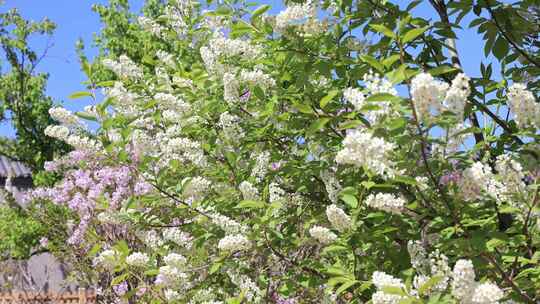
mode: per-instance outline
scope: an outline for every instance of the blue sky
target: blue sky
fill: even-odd
[[[85,79],[80,69],[75,50],[75,43],[80,37],[85,41],[88,56],[92,57],[95,52],[91,47],[93,33],[99,32],[101,26],[97,15],[90,10],[93,3],[106,3],[106,0],[5,0],[5,4],[0,7],[0,11],[16,7],[25,18],[35,20],[40,20],[47,17],[57,24],[57,28],[53,37],[53,45],[40,65],[38,70],[50,73],[47,89],[47,94],[53,97],[57,102],[62,103],[67,108],[73,110],[81,110],[89,101],[73,100],[67,99],[70,94],[84,89],[82,83]],[[481,37],[473,30],[468,30],[467,27],[471,20],[466,18],[461,24],[465,29],[457,33],[458,37],[457,46],[466,74],[473,77],[479,75],[479,66],[481,61],[486,62],[483,53]],[[438,19],[433,10],[426,2],[415,9],[415,14],[425,18]],[[271,13],[277,13],[283,6],[280,1],[261,1],[272,6]],[[0,135],[13,136],[13,131],[5,123],[0,125]],[[32,46],[38,50],[43,50],[45,43],[45,39],[40,39]],[[133,6],[137,11],[142,5],[144,0],[131,0]],[[497,74],[497,66],[494,66],[494,74]],[[402,1],[406,4],[410,1]]]

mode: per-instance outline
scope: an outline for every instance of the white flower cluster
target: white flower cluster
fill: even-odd
[[[143,236],[143,242],[148,246],[153,249],[159,248],[160,247],[164,244],[164,240],[156,231],[152,230],[151,231],[147,231]]]
[[[247,250],[251,248],[251,243],[245,236],[240,234],[235,234],[237,235],[228,235],[221,239],[218,244],[218,247],[220,250],[234,252],[234,251]]]
[[[226,73],[223,75],[224,91],[224,99],[227,103],[232,104],[233,104],[239,101],[240,99],[239,89],[240,87],[238,80],[237,80],[235,75],[231,73]]]
[[[455,113],[460,120],[460,122],[464,115],[464,111],[467,99],[471,92],[469,83],[470,79],[464,73],[459,73],[453,80],[444,100],[443,105],[445,109],[454,113]]]
[[[191,204],[202,200],[206,194],[209,188],[210,188],[211,182],[203,177],[198,176],[190,179],[186,178],[182,183],[184,187],[182,195],[186,198],[186,203]]]
[[[540,103],[536,102],[533,93],[527,90],[525,85],[520,83],[514,83],[509,89],[507,94],[508,104],[515,117],[516,124],[521,128],[526,128],[531,126],[536,128],[540,128]]]
[[[411,85],[411,95],[419,120],[425,120],[431,116],[432,111],[441,112],[444,110],[450,111],[456,114],[460,121],[463,117],[464,109],[467,99],[470,93],[469,78],[462,73],[458,74],[452,82],[451,87],[446,83],[436,80],[429,73],[421,73],[413,78]]]
[[[168,265],[159,267],[159,272],[156,278],[154,283],[161,286],[174,287],[181,286],[181,284],[184,284],[188,277],[188,275],[180,269],[176,267]]]
[[[326,208],[326,214],[329,221],[335,229],[336,229],[342,232],[347,230],[351,228],[352,222],[350,217],[341,209],[334,204],[332,204]]]
[[[255,86],[257,85],[261,87],[266,89],[269,88],[274,87],[276,84],[275,80],[269,75],[264,73],[259,69],[256,69],[252,71],[244,70],[242,70],[240,74],[240,80],[245,83],[247,83],[250,85]]]
[[[280,185],[272,181],[269,186],[269,200],[271,203],[276,202],[280,202],[284,200],[286,192],[279,186]]]
[[[220,117],[218,125],[222,128],[224,136],[228,139],[232,141],[236,141],[244,137],[245,134],[239,123],[241,119],[237,115],[233,115],[226,111],[220,115]]]
[[[520,163],[514,160],[508,154],[504,154],[497,157],[495,165],[496,170],[500,179],[504,186],[504,192],[501,198],[505,201],[510,202],[518,201],[516,200],[512,200],[512,196],[521,194],[526,193],[526,185],[523,180],[524,180],[525,176],[523,169]],[[516,204],[516,207],[523,207]]]
[[[158,50],[156,53],[156,56],[160,61],[168,66],[173,67],[175,66],[175,59],[173,55],[167,52],[162,50]]]
[[[242,194],[242,196],[244,200],[252,200],[256,201],[260,200],[259,193],[258,189],[252,184],[248,181],[244,181],[239,185],[239,189]]]
[[[277,31],[281,32],[285,31],[288,27],[301,25],[307,22],[311,18],[313,17],[313,9],[309,3],[305,3],[303,4],[294,4],[288,7],[277,15],[275,19],[276,22],[275,27]]]
[[[102,150],[102,143],[97,140],[86,136],[74,134],[72,134],[66,139],[66,143],[70,145],[76,149],[86,151],[90,151],[94,152]]]
[[[245,60],[253,60],[259,57],[262,53],[262,49],[260,46],[252,44],[250,41],[238,39],[229,39],[224,37],[223,33],[219,32],[215,32],[213,37],[209,40],[208,45],[200,48],[200,53],[207,70],[212,73],[219,75],[223,74],[227,68],[219,62],[221,58],[225,58],[229,59],[238,56]]]
[[[139,16],[137,20],[140,26],[145,30],[149,32],[154,35],[159,37],[164,30],[164,27],[163,27],[159,24],[153,20],[147,17],[143,16]]]
[[[169,253],[168,255],[164,257],[164,261],[166,265],[173,267],[180,268],[184,267],[187,263],[187,260],[183,255],[175,253]]]
[[[365,96],[361,91],[360,89],[356,88],[348,87],[350,88],[346,88],[343,92],[343,95],[346,101],[353,105],[355,109],[355,110],[360,111],[365,104]]]
[[[167,160],[175,159],[184,162],[190,162],[200,167],[205,167],[207,163],[206,158],[203,151],[200,143],[191,140],[187,138],[172,138],[167,141],[161,141],[162,146],[161,148],[164,153],[164,159]]]
[[[266,151],[256,154],[255,155],[255,164],[253,168],[250,176],[255,178],[257,182],[261,182],[267,174],[270,161],[270,153]]]
[[[163,116],[167,121],[172,122],[179,122],[183,118],[187,116],[191,111],[191,105],[180,98],[178,98],[171,94],[165,93],[158,93],[153,97],[159,102],[158,106],[163,110]]]
[[[489,166],[480,162],[475,162],[472,166],[464,170],[461,178],[458,182],[458,186],[462,197],[465,201],[473,201],[479,199],[484,194],[493,197],[497,199],[501,199],[501,195],[505,193],[504,187],[501,183],[497,181]]]
[[[103,90],[104,95],[105,95],[116,100],[118,105],[115,109],[120,113],[137,113],[133,107],[135,107],[137,99],[141,98],[137,94],[129,92],[124,86],[122,82],[116,81],[113,87],[109,88]]]
[[[387,142],[383,138],[376,137],[367,131],[363,130],[354,130],[349,132],[343,142],[344,148],[338,152],[335,159],[338,164],[352,164],[359,167],[363,167],[377,174],[387,177],[392,177],[395,175],[394,168],[394,164],[390,159],[389,155],[395,148],[394,144]]]
[[[313,226],[309,231],[310,235],[321,243],[327,245],[325,244],[329,244],[333,242],[337,239],[337,235],[335,234],[329,229],[325,227],[317,226]]]
[[[249,276],[240,274],[236,271],[227,271],[227,273],[234,284],[238,286],[239,291],[243,293],[247,303],[262,303],[263,292],[261,290],[256,284]]]
[[[401,214],[406,202],[403,198],[391,193],[378,193],[376,194],[370,194],[365,200],[366,205],[372,208],[377,209],[396,214]]]
[[[332,203],[337,203],[338,201],[338,196],[342,188],[338,180],[333,172],[329,170],[326,170],[321,172],[320,176],[323,181],[328,197]]]
[[[405,290],[405,286],[401,279],[396,278],[383,272],[375,271],[372,275],[372,282],[378,290],[373,294],[371,299],[373,304],[395,304],[399,303],[403,300],[405,300],[405,297],[398,295],[386,293],[381,289],[388,287],[401,288],[399,289]]]
[[[211,215],[211,222],[219,227],[228,234],[237,234],[244,233],[248,231],[247,227],[246,227],[226,216],[221,214],[215,213]]]
[[[109,250],[105,250],[102,252],[96,257],[95,257],[93,261],[94,265],[103,267],[109,270],[112,270],[117,264],[119,260],[120,256],[120,255],[116,250],[110,249]]]
[[[192,247],[193,237],[187,233],[180,230],[179,228],[175,227],[170,227],[172,228],[168,228],[163,231],[163,238],[187,249],[189,249]]]
[[[370,71],[370,73],[364,75],[363,79],[366,87],[367,94],[371,95],[384,93],[396,96],[397,92],[391,83],[384,78],[382,78],[377,74]],[[380,122],[382,118],[392,114],[392,105],[390,101],[379,101],[368,104],[370,105],[374,105],[378,108],[365,111],[365,117],[372,123]],[[346,101],[352,104],[356,111],[361,111],[364,106],[368,105],[366,101],[366,97],[360,89],[348,87],[350,88],[345,89],[343,93]]]
[[[48,112],[52,119],[53,119],[59,122],[64,125],[69,126],[78,125],[80,122],[77,116],[76,116],[70,111],[62,107],[52,107],[54,108],[50,108]]]
[[[69,129],[67,127],[63,126],[53,125],[48,125],[44,131],[45,135],[50,137],[65,141],[67,140],[70,133]]]
[[[139,252],[135,252],[126,257],[126,264],[133,267],[142,267],[147,266],[150,260],[150,259],[147,254]]]
[[[129,57],[125,55],[121,55],[118,59],[118,61],[110,59],[104,59],[102,63],[106,67],[111,70],[116,74],[121,77],[126,78],[140,79],[143,77],[143,73],[142,69],[135,64]]]
[[[475,281],[475,274],[473,265],[470,260],[458,260],[455,265],[452,274],[452,295],[462,303],[483,304],[495,304],[504,297],[503,291],[496,285],[490,282],[479,283]]]
[[[475,274],[473,265],[470,260],[458,260],[451,271],[446,256],[438,252],[432,253],[426,259],[426,253],[420,246],[418,242],[409,242],[409,251],[411,254],[413,268],[418,272],[413,281],[413,288],[409,293],[410,296],[415,297],[419,296],[419,290],[431,277],[436,276],[442,278],[435,286],[431,286],[429,290],[423,291],[428,294],[435,292],[443,293],[448,290],[451,294],[459,303],[478,304],[498,304],[500,300],[504,297],[503,291],[496,285],[490,282],[479,283],[475,281]],[[407,297],[384,292],[384,287],[396,287],[406,291],[406,289],[401,279],[396,278],[383,272],[375,271],[372,276],[372,281],[378,290],[372,297],[372,302],[382,304],[396,304],[405,299]],[[426,266],[429,274],[425,275]]]

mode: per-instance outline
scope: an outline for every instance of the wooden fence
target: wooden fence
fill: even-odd
[[[18,292],[13,291],[6,293],[0,293],[0,304],[92,304],[96,303],[96,295],[94,291],[89,291],[83,288],[82,288],[75,292],[51,293]]]

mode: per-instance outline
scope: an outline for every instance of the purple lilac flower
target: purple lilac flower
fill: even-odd
[[[39,242],[41,247],[45,248],[48,247],[49,240],[47,239],[49,238],[43,237],[39,240]]]
[[[114,285],[113,288],[114,292],[119,296],[121,296],[125,295],[128,290],[128,285],[126,281],[123,281],[123,282],[117,285]]]

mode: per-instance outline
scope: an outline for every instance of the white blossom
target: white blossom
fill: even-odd
[[[478,285],[475,287],[471,301],[474,304],[495,304],[499,302],[504,296],[503,291],[496,285],[490,282],[486,282]]]
[[[251,175],[251,176],[255,178],[257,182],[259,182],[263,180],[266,175],[268,171],[268,167],[270,162],[270,153],[267,151],[266,151],[256,154],[255,155],[255,164],[252,170]]]
[[[143,73],[142,69],[135,64],[130,58],[125,55],[121,55],[118,59],[118,61],[110,59],[103,60],[103,65],[112,70],[116,74],[121,77],[139,79],[143,77]]]
[[[293,26],[302,24],[308,21],[308,19],[312,17],[312,12],[313,12],[312,8],[308,2],[304,4],[294,4],[288,7],[284,10],[279,13],[276,17],[276,24],[275,26],[277,31],[283,31],[289,27],[289,26]]]
[[[464,302],[470,298],[471,294],[474,289],[475,283],[475,277],[474,266],[470,260],[458,260],[454,266],[452,274],[452,295],[457,299]]]
[[[168,255],[164,257],[164,261],[166,265],[178,268],[181,268],[185,266],[187,262],[187,259],[182,255],[175,253],[169,253]]]
[[[276,183],[272,182],[269,186],[269,200],[271,203],[276,202],[283,201],[285,195],[285,191]]]
[[[120,255],[117,251],[112,249],[107,249],[109,250],[105,250],[99,254],[95,259],[94,257],[94,265],[98,265],[110,270],[111,270],[115,267],[118,262]]]
[[[62,107],[52,107],[54,108],[50,108],[48,112],[52,119],[53,119],[63,124],[68,126],[73,125],[77,125],[79,124],[79,120],[77,116],[76,116],[70,111]]]
[[[329,221],[332,225],[333,227],[342,232],[347,230],[351,228],[352,223],[351,219],[343,210],[339,208],[334,204],[332,204],[326,208],[326,214]]]
[[[245,134],[243,130],[239,124],[240,120],[240,117],[233,115],[226,111],[220,115],[220,117],[218,125],[222,128],[224,136],[228,139],[233,141],[237,141],[245,136]]]
[[[187,248],[185,249],[190,249],[192,246],[193,237],[187,233],[180,230],[179,228],[175,227],[170,227],[172,228],[168,228],[163,231],[163,238],[168,241],[170,241],[178,245]]]
[[[252,200],[256,201],[260,200],[259,193],[258,189],[249,182],[248,181],[244,181],[239,185],[239,189],[242,194],[244,200]]]
[[[337,235],[330,231],[328,228],[319,226],[313,226],[309,231],[310,235],[321,243],[324,244],[328,244],[333,242],[337,239]]]
[[[249,84],[255,86],[257,85],[263,88],[270,88],[274,86],[276,84],[274,79],[269,75],[264,73],[260,70],[256,69],[252,71],[242,70],[240,74],[240,79],[241,81]]]
[[[520,83],[514,83],[509,89],[507,95],[509,108],[513,112],[516,123],[520,128],[526,128],[531,126],[536,128],[540,128],[540,103],[536,102],[533,93],[527,90],[525,85]]]
[[[402,296],[386,293],[382,289],[385,287],[392,287],[404,289],[406,287],[401,280],[383,272],[375,271],[372,275],[372,282],[378,290],[373,294],[371,299],[373,304],[397,304],[406,298]]]
[[[64,126],[50,125],[51,126],[47,126],[43,133],[47,136],[65,141],[67,140],[70,132],[68,128]]]
[[[126,262],[129,266],[138,267],[143,267],[149,264],[150,259],[147,254],[139,252],[135,252],[126,257]]]
[[[352,164],[359,167],[363,167],[377,174],[388,177],[392,177],[395,173],[393,168],[394,164],[390,159],[390,154],[395,148],[394,144],[387,142],[383,139],[375,136],[368,132],[363,130],[354,130],[349,132],[343,142],[344,148],[338,152],[335,159],[338,164]]]
[[[235,234],[237,235],[230,235],[226,236],[219,241],[218,246],[219,249],[225,251],[233,251],[246,250],[250,248],[251,248],[251,243],[245,236],[240,234]]]
[[[454,112],[460,121],[463,119],[464,111],[468,96],[470,95],[471,91],[469,84],[470,79],[464,73],[459,73],[453,80],[451,85],[446,94],[444,101],[444,108],[449,111]]]
[[[328,195],[328,197],[332,203],[337,203],[338,201],[338,196],[342,188],[339,182],[334,173],[329,170],[324,170],[326,171],[322,171],[320,175],[322,180],[325,185],[325,188]]]
[[[376,194],[370,194],[365,200],[366,205],[372,208],[377,209],[396,214],[401,214],[406,202],[402,197],[398,197],[397,195],[389,193],[378,193]]]
[[[239,87],[239,83],[234,74],[229,73],[225,73],[223,76],[224,90],[224,99],[227,103],[232,104],[236,103],[240,100]]]
[[[419,120],[423,120],[430,117],[431,111],[435,110],[440,112],[443,106],[442,103],[446,95],[448,88],[448,84],[435,80],[429,73],[421,73],[413,78],[411,84],[411,95]]]

